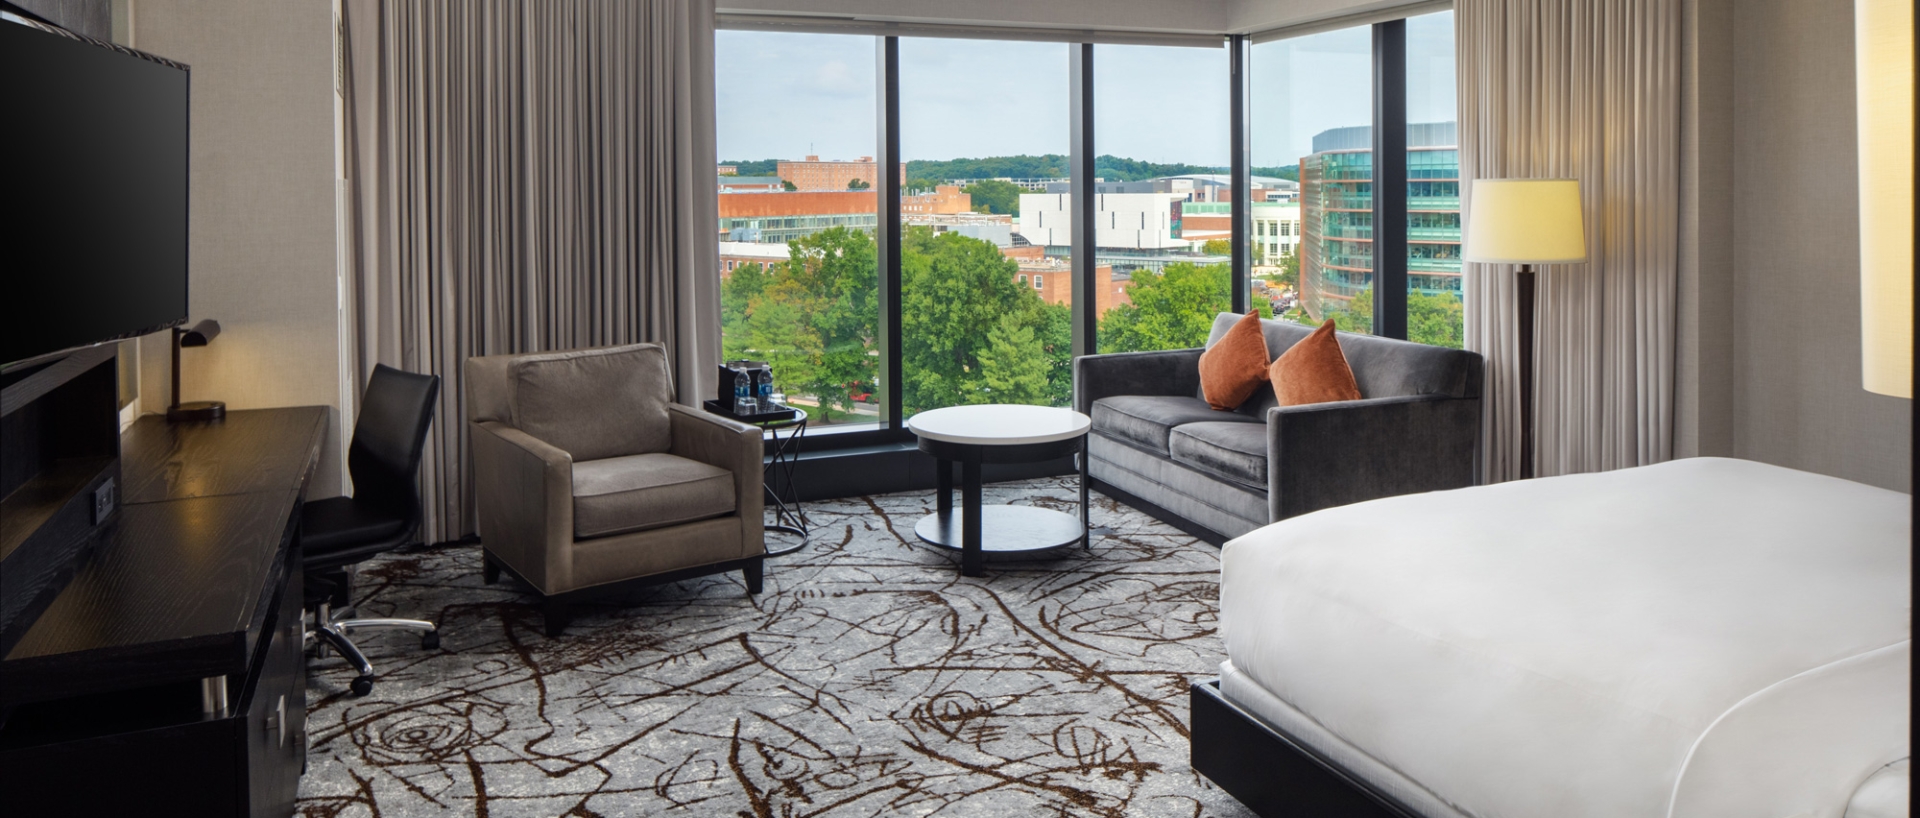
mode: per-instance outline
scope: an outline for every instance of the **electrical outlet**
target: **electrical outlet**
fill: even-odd
[[[116,500],[116,483],[114,479],[109,478],[93,491],[93,510],[92,521],[93,525],[98,525],[104,522],[115,510]]]

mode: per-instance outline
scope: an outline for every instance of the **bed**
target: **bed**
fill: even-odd
[[[1220,609],[1227,653],[1219,678],[1194,687],[1193,766],[1263,815],[1374,815],[1428,818],[1815,816],[1906,816],[1910,662],[1911,560],[1909,495],[1740,459],[1697,458],[1605,473],[1567,476],[1369,501],[1281,521],[1231,541],[1223,547]]]

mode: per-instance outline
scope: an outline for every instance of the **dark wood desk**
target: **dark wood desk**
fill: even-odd
[[[138,814],[163,803],[183,815],[289,815],[305,748],[298,552],[299,510],[326,435],[327,411],[323,406],[231,412],[223,421],[171,424],[156,416],[143,417],[122,436],[123,506],[100,532],[90,557],[0,662],[0,706],[8,713],[0,734],[0,805],[40,805],[63,814]]]

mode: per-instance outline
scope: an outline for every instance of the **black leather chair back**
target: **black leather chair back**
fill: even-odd
[[[370,503],[397,514],[405,514],[417,527],[421,510],[416,476],[422,459],[426,435],[432,421],[440,382],[439,376],[410,373],[384,365],[377,365],[368,383],[350,445],[348,465],[356,501]]]

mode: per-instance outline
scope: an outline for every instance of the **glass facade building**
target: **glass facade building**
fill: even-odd
[[[1363,127],[1332,129],[1314,136],[1314,153],[1300,160],[1302,248],[1300,299],[1307,314],[1318,321],[1330,310],[1344,308],[1352,298],[1371,289],[1373,278],[1373,226],[1371,128]],[[1412,293],[1461,297],[1459,166],[1454,122],[1410,124],[1408,143],[1408,276]]]

